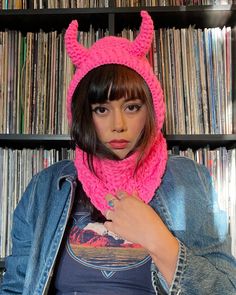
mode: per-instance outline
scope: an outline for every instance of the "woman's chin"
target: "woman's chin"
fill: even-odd
[[[127,152],[119,150],[114,151],[113,149],[113,153],[121,160],[125,159],[128,155],[130,153],[126,151]]]

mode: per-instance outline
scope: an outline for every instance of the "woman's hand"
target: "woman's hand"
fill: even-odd
[[[129,195],[124,192],[120,192],[115,196],[111,195],[107,195],[105,200],[110,201],[115,205],[111,209],[106,212],[106,219],[110,221],[105,222],[105,226],[108,230],[113,232],[122,238],[131,242],[140,244],[141,245],[148,250],[151,251],[150,238],[151,235],[157,235],[157,230],[159,217],[151,207],[139,199],[136,193]]]
[[[105,213],[107,221],[104,224],[106,229],[114,233],[120,237],[131,242],[140,244],[142,246],[148,251],[158,268],[169,284],[170,284],[173,278],[176,266],[176,263],[178,255],[178,242],[162,221],[156,212],[150,206],[139,199],[137,193],[129,195],[125,192],[118,192],[116,196],[110,194],[106,196],[107,203],[114,206]]]

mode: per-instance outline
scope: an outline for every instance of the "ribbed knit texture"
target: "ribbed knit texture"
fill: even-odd
[[[119,190],[124,190],[131,194],[134,191],[138,191],[140,198],[147,203],[151,200],[155,190],[160,184],[165,169],[167,158],[167,151],[166,142],[161,133],[161,130],[165,115],[165,108],[162,89],[146,57],[151,45],[153,39],[154,29],[152,19],[146,11],[141,11],[142,21],[139,34],[134,41],[130,41],[125,38],[111,36],[102,38],[95,43],[88,49],[77,42],[78,25],[77,21],[72,21],[66,32],[65,39],[66,48],[69,56],[76,67],[76,71],[69,86],[67,100],[67,109],[69,124],[71,124],[71,102],[73,94],[80,80],[91,70],[99,66],[107,64],[115,64],[124,65],[132,69],[142,76],[149,88],[152,96],[156,116],[155,120],[156,124],[156,138],[153,140],[152,145],[145,157],[145,160],[139,168],[134,177],[134,172],[138,156],[138,152],[123,160],[119,161],[101,159],[94,157],[94,165],[96,173],[99,177],[98,179],[88,168],[86,154],[78,148],[76,148],[75,164],[78,174],[78,178],[81,182],[86,193],[96,207],[103,213],[107,206],[104,196],[109,193],[115,194]]]
[[[97,176],[96,176],[89,170],[87,162],[87,156],[83,157],[83,153],[80,149],[76,149],[75,165],[77,169],[79,180],[82,182],[83,188],[91,200],[94,206],[104,213],[109,208],[104,197],[105,196],[110,193],[114,195],[120,190],[126,191],[128,194],[132,194],[136,191],[141,199],[146,203],[150,201],[154,195],[155,191],[159,186],[161,182],[161,177],[165,170],[167,158],[167,153],[166,142],[161,133],[156,137],[154,142],[146,156],[139,167],[136,174],[134,174],[136,161],[138,156],[138,152],[123,160],[119,161],[107,160],[102,160],[96,157],[94,159],[94,166]]]

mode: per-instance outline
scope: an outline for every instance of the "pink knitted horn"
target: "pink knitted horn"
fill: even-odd
[[[150,16],[147,11],[141,11],[142,21],[139,34],[136,38],[132,43],[130,50],[130,54],[131,53],[137,56],[143,56],[147,54],[149,50],[153,39],[154,29],[153,22]]]
[[[79,44],[77,40],[78,26],[78,22],[75,20],[73,20],[66,31],[65,36],[65,43],[67,52],[71,60],[75,66],[79,66],[81,62],[82,61],[83,61],[87,54],[87,52],[88,50],[83,46]]]

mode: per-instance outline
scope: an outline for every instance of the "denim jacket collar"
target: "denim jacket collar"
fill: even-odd
[[[71,165],[71,162],[67,162],[69,163],[63,167],[62,168],[59,172],[58,174],[57,185],[57,190],[60,190],[64,181],[68,180],[72,182],[76,180],[77,178],[77,173],[76,169],[74,165]]]

